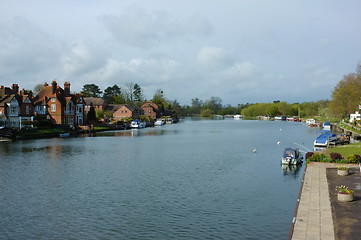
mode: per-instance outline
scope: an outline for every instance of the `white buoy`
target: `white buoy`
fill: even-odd
[[[278,141],[277,143],[279,146],[280,142],[280,141]]]
[[[254,154],[256,152],[256,148],[254,148],[253,151]]]
[[[279,130],[282,131],[282,129]]]

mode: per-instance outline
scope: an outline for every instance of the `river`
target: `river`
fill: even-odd
[[[189,119],[176,124],[144,129],[97,133],[95,137],[60,138],[20,141],[0,144],[0,239],[287,239],[305,166],[295,169],[283,169],[280,163],[284,147],[303,146],[312,149],[316,131],[301,123],[273,121],[223,120],[201,120],[195,121]]]

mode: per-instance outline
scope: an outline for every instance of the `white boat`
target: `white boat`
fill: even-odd
[[[306,123],[308,126],[316,124],[316,123],[315,119],[308,119],[307,118]]]
[[[239,115],[234,115],[233,118],[239,120],[237,119],[242,119],[243,117],[244,116],[237,114]]]
[[[303,157],[301,153],[298,148],[286,148],[284,151],[282,159],[282,164],[294,165],[298,164],[302,164],[302,161]]]
[[[133,120],[130,125],[131,128],[145,128],[146,124],[146,123],[139,120]]]
[[[338,140],[337,135],[328,130],[317,131],[322,134],[320,135],[315,139],[314,144],[315,147],[326,147],[328,146],[330,142],[334,142]]]
[[[165,120],[161,119],[157,119],[154,124],[156,126],[160,126],[165,125]]]

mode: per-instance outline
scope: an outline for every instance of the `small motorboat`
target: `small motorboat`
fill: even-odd
[[[314,142],[314,146],[317,147],[326,147],[332,142],[336,142],[338,140],[337,135],[328,130],[317,131],[322,134],[318,136]]]
[[[135,120],[131,122],[130,127],[133,128],[144,128],[146,127],[146,123],[139,120]]]
[[[161,119],[157,119],[154,124],[156,126],[161,126],[166,124],[165,120]]]
[[[302,161],[303,157],[301,153],[298,148],[285,148],[282,159],[282,164],[294,165],[301,164],[302,164]]]

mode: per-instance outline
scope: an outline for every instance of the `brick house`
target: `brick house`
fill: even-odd
[[[38,115],[43,115],[52,122],[56,124],[61,124],[74,125],[83,124],[85,117],[84,108],[85,110],[85,101],[80,95],[70,94],[70,83],[65,82],[64,89],[57,85],[56,81],[53,81],[51,86],[46,83],[44,84],[44,88],[38,92],[37,96],[34,98],[35,112]],[[78,112],[76,111],[78,108]]]
[[[158,105],[151,101],[148,101],[141,106],[141,107],[143,110],[145,115],[146,115],[151,118],[155,120],[156,119],[161,117],[161,113]]]
[[[130,117],[133,119],[139,119],[140,117],[140,116],[144,115],[144,110],[141,108],[134,106],[126,105],[122,105],[118,110],[113,113],[113,119],[117,121],[120,120],[122,120],[124,118]]]
[[[85,109],[85,115],[87,114],[90,109],[91,106],[93,106],[95,110],[95,111],[100,110],[105,111],[108,105],[108,104],[105,100],[101,98],[91,97],[86,97],[85,99],[84,97],[85,104],[86,102]]]

